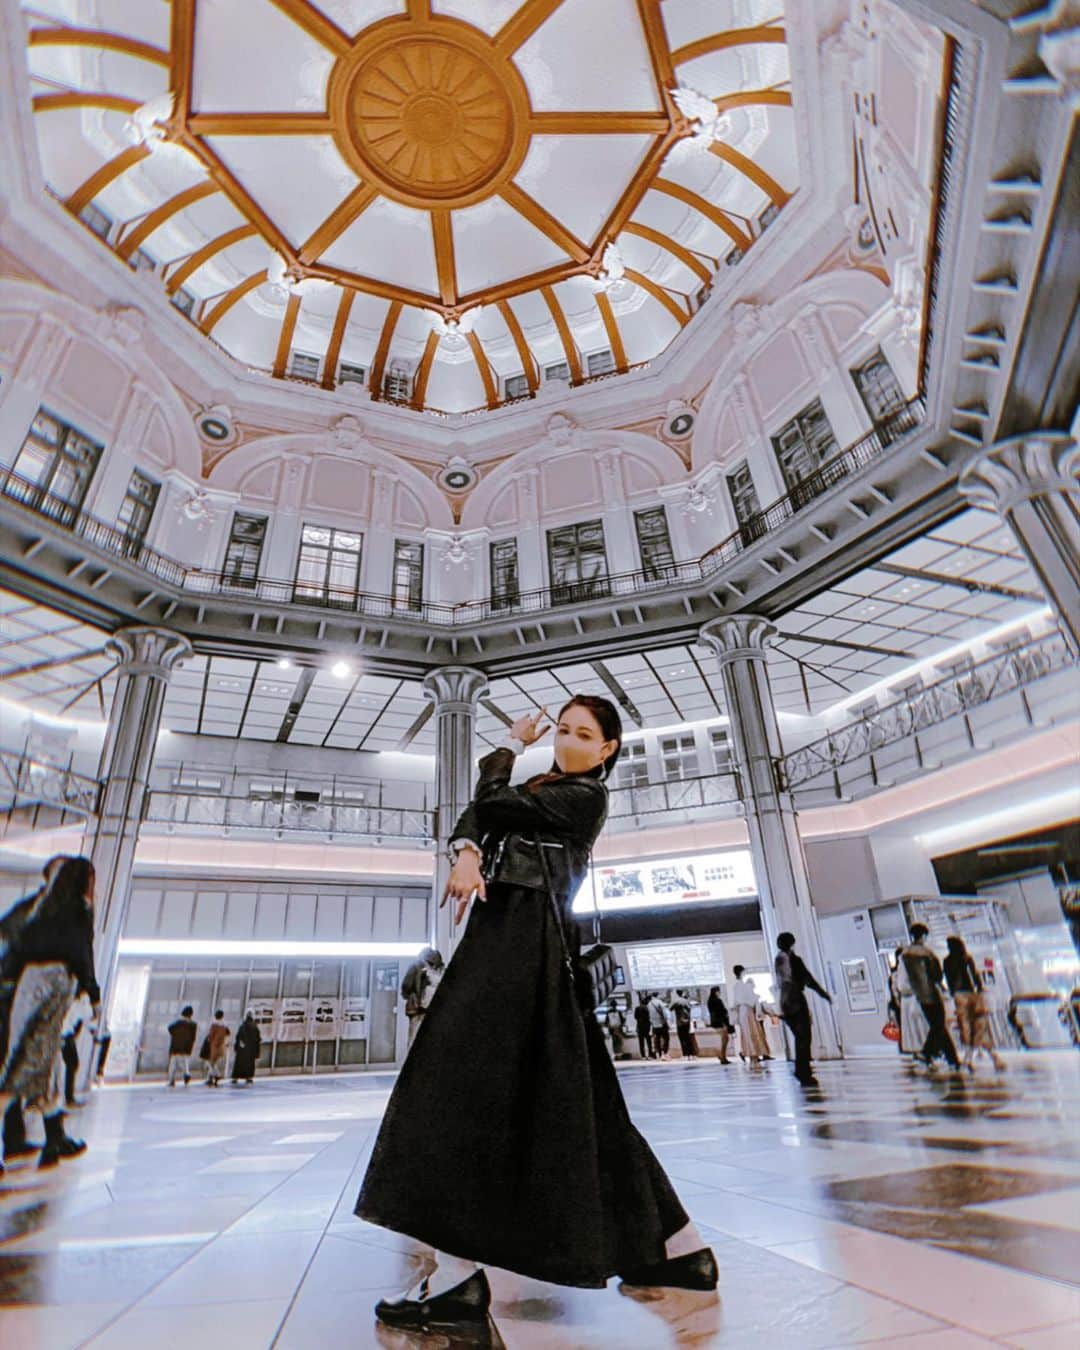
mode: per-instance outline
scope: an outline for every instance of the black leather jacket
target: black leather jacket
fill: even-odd
[[[487,880],[544,891],[546,884],[536,847],[537,838],[543,846],[555,895],[565,900],[576,893],[587,872],[590,850],[604,823],[607,810],[607,789],[601,779],[585,775],[565,775],[531,789],[509,785],[515,759],[510,749],[497,749],[480,760],[480,776],[471,802],[458,820],[450,842],[468,839],[481,845],[484,853],[484,873]]]

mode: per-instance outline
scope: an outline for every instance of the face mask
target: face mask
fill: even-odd
[[[599,751],[599,745],[595,748],[579,744],[573,741],[569,741],[564,745],[559,746],[557,756],[557,762],[564,773],[586,773],[603,761],[596,758]]]

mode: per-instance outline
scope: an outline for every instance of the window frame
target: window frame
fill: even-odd
[[[222,566],[222,585],[247,590],[256,590],[260,577],[261,563],[269,528],[269,517],[255,512],[234,510]],[[257,521],[261,526],[261,532],[255,543],[237,534],[237,526],[240,521],[254,525]],[[249,576],[245,568],[245,561],[242,552],[254,547],[254,567]],[[238,550],[237,558],[229,559],[235,546]]]
[[[355,609],[360,591],[360,576],[364,537],[361,532],[334,526],[304,522],[301,526],[293,582],[293,600],[302,603],[320,605],[330,608]],[[321,565],[321,578],[301,579],[301,570],[306,561],[318,561]],[[351,581],[343,585],[334,579],[335,568],[343,564],[352,564]],[[325,544],[305,537],[308,531],[326,532],[329,541]],[[356,548],[337,546],[337,537],[356,538]]]
[[[649,581],[668,581],[676,578],[678,569],[671,540],[670,527],[666,510],[663,504],[633,510],[635,534],[642,572]],[[659,561],[648,559],[646,555],[646,543],[656,542],[644,539],[642,533],[643,519],[650,516],[659,517],[663,525],[663,541],[666,548],[666,559]]]
[[[513,609],[520,605],[521,596],[518,541],[516,537],[510,536],[503,539],[489,541],[489,587],[491,610],[495,612]],[[512,549],[512,585],[504,587],[497,585],[496,554],[501,549]]]
[[[425,547],[423,541],[395,538],[394,545],[391,578],[391,602],[394,610],[403,610],[410,613],[422,613],[424,603],[424,579]],[[399,568],[403,563],[402,552],[408,549],[416,549],[418,556],[413,560],[404,560],[410,571],[410,579],[406,588],[402,587],[399,582]],[[403,588],[407,590],[407,594],[402,595]]]
[[[74,425],[41,404],[26,432],[3,483],[4,495],[21,502],[32,509],[69,527],[78,519],[104,450],[104,444],[96,441]],[[36,456],[42,466],[32,477],[26,470],[26,462]],[[58,479],[69,474],[75,491],[58,489]],[[39,425],[43,420],[52,423],[55,430],[55,439],[51,441]]]
[[[609,596],[611,592],[606,540],[602,517],[598,517],[548,528],[546,534],[549,585],[552,604],[567,604]],[[555,546],[568,542],[555,538],[573,531],[572,550],[578,577],[560,579],[556,573]],[[581,532],[590,529],[598,530],[600,541],[600,550],[591,548],[583,553]],[[583,576],[581,564],[586,557],[602,559],[602,569],[590,576]]]
[[[137,558],[145,544],[160,495],[161,483],[139,467],[134,467],[131,473],[125,493],[117,514],[117,526],[124,536],[123,549],[125,556]],[[137,478],[149,489],[145,496],[140,496],[131,490]],[[125,509],[130,501],[132,508],[128,518],[124,518]],[[132,527],[137,518],[140,522]],[[143,514],[139,517],[140,509]]]

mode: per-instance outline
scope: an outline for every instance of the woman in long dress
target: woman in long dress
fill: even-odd
[[[580,955],[580,936],[570,909],[608,809],[605,781],[621,748],[621,724],[615,707],[607,699],[577,695],[557,717],[552,771],[510,787],[515,755],[548,731],[543,712],[515,721],[509,742],[482,759],[476,794],[453,831],[454,863],[443,900],[453,899],[458,922],[476,895],[466,930],[438,988],[391,1096],[355,1209],[359,1217],[435,1247],[436,1269],[400,1299],[379,1301],[376,1316],[393,1326],[435,1326],[486,1320],[491,1295],[482,1266],[490,1264],[553,1283],[596,1289],[618,1274],[626,1285],[715,1289],[716,1261],[682,1207],[657,1159],[630,1120],[601,1030],[567,965]]]
[[[743,979],[745,967],[737,965],[732,968],[735,979],[732,989],[731,1001],[740,1035],[740,1052],[749,1058],[752,1066],[758,1066],[769,1054],[768,1045],[761,1022],[758,996],[751,981]]]

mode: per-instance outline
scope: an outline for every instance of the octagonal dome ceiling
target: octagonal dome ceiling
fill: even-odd
[[[648,363],[689,323],[723,270],[738,263],[796,189],[797,166],[785,31],[775,0],[297,0],[31,0],[25,4],[33,107],[44,174],[51,191],[133,267],[157,278],[163,292],[212,340],[248,367],[425,409],[460,414],[530,396],[546,383],[582,384]]]

